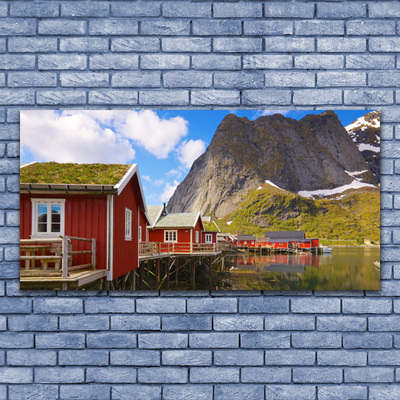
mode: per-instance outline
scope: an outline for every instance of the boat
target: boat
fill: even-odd
[[[332,252],[332,248],[330,247],[325,246],[321,246],[321,248],[323,252],[323,254],[331,254]]]

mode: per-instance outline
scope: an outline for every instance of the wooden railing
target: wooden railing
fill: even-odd
[[[20,239],[20,260],[25,263],[21,265],[20,276],[60,276],[64,279],[68,277],[70,272],[77,270],[82,270],[88,268],[96,269],[96,238],[83,238],[70,236],[58,237],[60,238],[38,239]],[[90,249],[80,250],[73,250],[73,241],[90,242]],[[90,262],[81,263],[80,255],[90,255]],[[78,265],[73,265],[73,260],[78,261]]]
[[[220,244],[210,243],[163,243],[150,242],[146,243],[139,243],[139,257],[150,257],[163,255],[170,254],[191,254],[214,253],[220,251]]]

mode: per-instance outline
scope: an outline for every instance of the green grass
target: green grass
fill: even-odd
[[[46,163],[36,163],[25,167],[20,170],[20,175],[21,183],[42,183],[65,184],[109,184],[116,185],[131,166],[123,164],[82,164],[64,163],[48,162]]]
[[[217,221],[220,228],[223,232],[250,234],[264,236],[266,231],[277,230],[305,230],[308,238],[314,237],[328,240],[338,239],[351,240],[358,245],[365,237],[378,243],[380,239],[380,196],[379,189],[371,188],[348,191],[346,197],[340,200],[320,199],[315,200],[302,197],[294,193],[273,188],[268,185],[264,185],[263,189],[250,191],[240,204],[235,212]],[[229,226],[225,223],[229,221],[233,221]]]

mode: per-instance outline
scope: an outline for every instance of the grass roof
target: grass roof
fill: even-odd
[[[215,222],[211,222],[203,221],[204,226],[204,230],[207,232],[219,232],[219,231],[214,223]]]
[[[20,179],[21,183],[75,184],[95,184],[114,185],[118,183],[131,166],[127,164],[82,164],[47,162],[45,163],[35,163],[25,167],[20,170]]]

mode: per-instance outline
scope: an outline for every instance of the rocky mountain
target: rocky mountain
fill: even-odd
[[[359,118],[346,127],[348,133],[357,146],[366,161],[368,166],[374,177],[374,183],[380,183],[380,111],[373,111]]]
[[[178,186],[174,194],[169,201],[168,208],[170,212],[179,212],[200,210],[202,214],[221,217],[234,211],[248,191],[256,188],[267,180],[284,189],[293,192],[330,189],[349,184],[354,181],[353,173],[368,170],[366,162],[356,145],[333,111],[328,111],[318,115],[308,115],[299,121],[276,114],[269,116],[263,116],[253,121],[230,114],[225,117],[218,127],[211,142],[206,151],[194,162],[188,175]],[[369,171],[363,172],[362,179],[371,182],[375,179]]]

